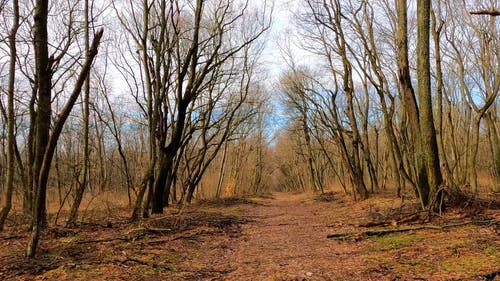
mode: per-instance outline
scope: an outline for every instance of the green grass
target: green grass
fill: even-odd
[[[491,257],[495,259],[500,263],[500,254],[498,253],[499,245],[491,241],[478,241],[477,244],[478,244],[478,248],[486,255]]]
[[[416,234],[412,234],[410,235],[401,235],[374,237],[373,239],[377,244],[376,248],[386,250],[399,249],[405,247],[411,246],[414,243],[419,241],[423,239],[424,238]]]
[[[463,273],[473,275],[478,274],[483,268],[484,270],[484,265],[492,262],[491,258],[483,255],[482,256],[472,255],[462,255],[464,256],[450,258],[444,261],[441,266],[444,270],[448,272],[459,273]]]

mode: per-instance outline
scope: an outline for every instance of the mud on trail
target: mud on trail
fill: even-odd
[[[427,229],[376,237],[357,237],[344,241],[325,238],[329,233],[365,230],[358,225],[381,218],[395,210],[401,212],[416,207],[410,203],[401,204],[401,200],[379,196],[356,203],[346,195],[338,194],[318,200],[317,195],[277,193],[267,198],[234,199],[201,202],[178,213],[174,210],[162,216],[154,217],[135,225],[130,225],[125,217],[102,218],[101,223],[83,224],[74,229],[51,227],[43,234],[40,254],[33,260],[24,258],[24,247],[28,237],[27,227],[17,227],[21,220],[10,221],[6,232],[0,234],[0,280],[7,280],[488,280],[494,280],[494,274],[500,271],[500,245],[498,225],[465,225],[440,231]],[[450,212],[442,221],[464,220],[463,214]],[[481,216],[500,219],[500,212],[491,210],[484,212]]]

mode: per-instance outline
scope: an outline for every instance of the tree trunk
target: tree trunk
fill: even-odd
[[[164,193],[169,191],[165,191],[167,184],[167,180],[169,169],[173,168],[172,167],[173,161],[173,156],[167,154],[162,151],[159,157],[158,166],[154,181],[154,196],[152,204],[152,213],[159,214],[163,213],[164,201]]]
[[[32,233],[32,237],[28,245],[27,252],[27,257],[32,257],[35,255],[38,243],[40,229],[43,225],[45,210],[46,190],[41,190],[39,186],[39,176],[45,151],[49,138],[49,133],[51,121],[51,89],[52,67],[48,55],[47,28],[48,6],[48,0],[37,0],[35,6],[33,31],[36,69],[38,101],[37,105],[35,129],[35,137],[33,179],[33,189],[35,192],[35,202],[33,210]]]
[[[15,143],[16,141],[14,129],[15,125],[14,99],[16,62],[17,53],[16,44],[16,37],[19,24],[19,9],[18,0],[13,0],[13,12],[14,10],[13,25],[8,37],[10,53],[8,89],[7,114],[7,160],[6,185],[5,205],[0,212],[0,231],[3,230],[5,221],[9,213],[12,206],[12,197],[14,188],[15,158]]]
[[[27,140],[27,157],[28,179],[28,183],[25,189],[23,201],[23,209],[26,214],[32,215],[34,211],[34,199],[35,195],[34,174],[35,147],[36,123],[36,119],[37,114],[35,108],[37,97],[37,87],[38,82],[35,76],[35,79],[32,91],[32,97],[30,98],[29,109],[29,113],[30,119],[29,123],[32,124],[29,128]]]
[[[431,196],[438,196],[436,192],[442,183],[442,175],[441,175],[439,158],[436,135],[433,116],[430,74],[429,37],[430,35],[430,12],[431,0],[417,0],[417,63],[418,85],[420,131],[422,143],[422,155],[425,161],[427,176],[427,186],[423,185],[420,188],[423,205],[427,208],[435,208],[428,205],[432,203]],[[437,203],[439,200],[435,200]]]
[[[490,144],[494,157],[493,156],[494,162],[495,187],[494,191],[495,190],[496,192],[500,192],[500,145],[499,147],[500,141],[498,131],[493,120],[491,111],[490,113],[486,115],[486,120],[488,127],[489,136]]]
[[[131,221],[138,221],[141,217],[141,215],[147,207],[143,205],[144,197],[146,191],[148,187],[150,181],[153,176],[154,170],[154,166],[151,162],[150,165],[147,170],[143,177],[136,199],[131,217]]]
[[[34,12],[34,23],[33,30],[37,85],[38,102],[36,111],[34,151],[33,181],[34,201],[38,202],[34,204],[33,213],[33,230],[43,227],[46,222],[45,191],[39,190],[39,177],[45,152],[49,139],[52,111],[51,106],[52,68],[54,61],[49,58],[48,51],[47,19],[48,15],[48,0],[37,0]]]
[[[453,186],[455,185],[452,174],[450,169],[445,151],[444,145],[443,122],[443,83],[443,78],[441,60],[440,40],[441,30],[444,23],[437,23],[437,18],[435,12],[432,12],[431,16],[432,22],[432,35],[434,43],[434,47],[436,70],[436,92],[437,108],[436,112],[437,132],[437,143],[439,155],[439,158],[441,161],[446,181]],[[440,8],[438,5],[438,9]]]
[[[415,177],[413,180],[416,184],[420,199],[423,207],[427,205],[428,189],[427,176],[425,162],[422,158],[422,141],[419,123],[421,118],[411,80],[409,68],[408,51],[407,18],[407,0],[397,0],[398,24],[398,28],[396,37],[398,56],[398,77],[401,89],[403,104],[409,126],[408,135],[411,146],[408,152],[413,153],[410,157],[413,161],[412,165],[415,169]]]
[[[341,10],[340,2],[336,1],[335,22],[338,27],[337,38],[338,42],[339,54],[341,56],[343,69],[342,80],[343,80],[342,85],[343,90],[346,96],[347,104],[346,112],[351,131],[349,138],[352,151],[346,155],[349,163],[349,168],[353,185],[358,194],[364,199],[368,198],[369,194],[363,177],[363,173],[361,168],[360,151],[360,145],[362,145],[354,109],[354,94],[353,75],[352,73],[353,69],[347,54],[347,43],[341,27],[341,20],[342,18],[340,8]]]
[[[221,190],[224,179],[225,170],[226,164],[226,158],[229,142],[225,142],[224,147],[219,173],[217,186],[216,193],[216,198],[220,198],[221,194]]]
[[[300,120],[304,137],[306,148],[306,155],[308,167],[310,183],[310,188],[314,191],[322,190],[322,188],[319,184],[316,177],[316,169],[314,164],[313,156],[313,152],[311,143],[310,130],[308,124],[308,119],[306,109],[307,111],[306,103],[304,97],[300,97],[302,104],[302,108],[300,109],[301,113],[301,120]]]
[[[471,129],[472,136],[472,140],[470,146],[471,153],[468,159],[467,166],[468,180],[471,187],[471,191],[476,194],[478,190],[477,179],[477,175],[476,166],[478,150],[479,142],[480,126],[481,120],[480,116],[474,116],[472,123],[472,131]]]
[[[34,257],[38,245],[40,230],[42,226],[42,220],[45,208],[46,193],[48,180],[51,164],[57,144],[59,138],[65,123],[70,114],[72,109],[82,90],[83,85],[88,75],[94,59],[97,54],[99,44],[104,30],[100,30],[95,35],[88,55],[84,63],[80,73],[76,81],[75,86],[65,106],[59,115],[59,118],[55,124],[46,149],[40,170],[35,205],[35,214],[33,219],[33,223],[31,237],[27,249],[26,255],[29,257]],[[37,8],[35,12],[35,17],[36,19],[41,9],[42,17],[45,17],[45,25],[40,26],[45,30],[45,34],[46,36],[47,1],[39,0],[37,3]],[[35,35],[35,42],[37,38]],[[50,106],[50,99],[49,101],[49,108]]]
[[[186,120],[187,108],[190,102],[190,99],[183,99],[178,102],[177,113],[178,113],[176,122],[175,122],[170,143],[167,146],[160,149],[160,156],[158,168],[158,173],[155,177],[154,186],[154,198],[152,206],[152,212],[158,214],[163,213],[164,201],[164,193],[169,191],[165,190],[166,188],[168,173],[173,173],[174,161],[178,151],[180,148]],[[189,93],[187,97],[190,97]]]
[[[94,122],[96,129],[96,131],[95,129],[97,145],[96,143],[98,160],[99,172],[99,181],[98,179],[99,187],[99,191],[104,192],[107,188],[106,189],[107,183],[107,174],[106,170],[105,161],[104,159],[106,154],[104,142],[105,142],[104,137],[104,129],[98,129],[104,127],[99,124],[98,123],[97,117],[95,117]]]
[[[74,225],[76,223],[78,211],[87,185],[87,180],[89,176],[89,167],[90,163],[89,156],[89,103],[90,81],[90,75],[88,75],[84,84],[83,107],[83,121],[82,119],[83,127],[83,168],[81,172],[79,181],[73,203],[71,207],[70,214],[66,223],[67,227]],[[85,50],[87,57],[90,48],[89,27],[89,0],[84,0],[84,32]]]

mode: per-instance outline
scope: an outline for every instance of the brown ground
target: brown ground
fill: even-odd
[[[7,231],[0,234],[0,280],[484,280],[484,276],[500,270],[500,243],[498,225],[481,226],[468,225],[441,230],[423,230],[372,238],[363,237],[342,241],[327,239],[326,235],[333,232],[360,231],[359,223],[387,218],[387,214],[405,213],[417,207],[412,203],[405,202],[402,209],[400,200],[381,196],[356,203],[346,195],[335,194],[332,200],[318,200],[314,195],[277,193],[268,198],[235,199],[216,202],[205,202],[186,209],[180,214],[171,213],[150,219],[139,225],[129,225],[124,217],[92,218],[100,223],[82,225],[74,229],[55,227],[49,228],[42,238],[42,249],[36,259],[30,260],[23,257],[27,236],[26,226],[21,227],[22,217],[10,221]],[[432,223],[438,224],[469,220],[462,213],[453,211]],[[487,211],[479,215],[483,219],[500,218],[499,211]]]

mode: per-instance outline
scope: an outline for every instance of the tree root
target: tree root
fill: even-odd
[[[500,220],[488,220],[486,221],[470,221],[440,226],[432,225],[425,225],[409,227],[405,227],[392,229],[387,229],[369,230],[358,232],[347,232],[328,234],[327,238],[331,239],[340,240],[355,239],[359,239],[365,237],[383,236],[395,233],[400,233],[419,230],[424,230],[428,229],[433,230],[443,230],[449,228],[458,227],[467,225],[471,224],[485,226],[498,225],[500,224]]]

